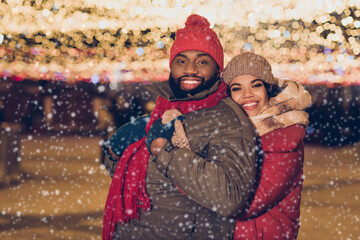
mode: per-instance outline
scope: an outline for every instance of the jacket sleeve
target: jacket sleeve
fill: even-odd
[[[202,128],[197,129],[198,132],[208,132],[210,140],[204,141],[189,138],[193,150],[175,147],[170,143],[162,149],[155,160],[158,170],[171,180],[178,188],[192,200],[209,209],[223,216],[229,217],[238,214],[244,207],[248,199],[255,180],[255,132],[250,122],[245,119],[245,123],[240,121],[234,123],[221,117],[227,117],[218,115],[215,121],[209,121],[209,125],[204,126],[205,123],[199,119],[198,121],[202,122]],[[205,146],[200,148],[203,152],[194,151],[197,147],[206,142]]]
[[[263,239],[267,237],[267,236],[273,239],[292,240],[296,239],[297,234],[298,230],[298,222],[289,221],[289,219],[280,208],[279,206],[276,206],[269,211],[255,218],[244,220],[236,220],[236,227],[234,237],[234,239],[239,239],[243,240],[248,239]]]
[[[104,164],[110,175],[112,177],[116,168],[118,162],[123,153],[128,146],[146,136],[145,128],[151,116],[146,115],[136,119],[132,121],[117,129],[114,134],[110,137],[109,141],[104,143],[103,147],[102,145],[104,156]]]
[[[250,207],[247,211],[247,214],[237,218],[239,219],[243,219],[257,215],[269,209],[275,205],[289,193],[297,184],[302,179],[298,179],[299,175],[302,171],[304,155],[303,139],[305,135],[304,128],[300,125],[294,125],[284,129],[275,130],[261,137],[263,150],[265,154],[262,166],[259,183]]]

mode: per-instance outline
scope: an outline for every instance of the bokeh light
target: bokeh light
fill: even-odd
[[[0,77],[10,77],[15,76],[19,79],[77,81],[94,81],[94,76],[99,76],[98,82],[141,81],[159,81],[167,79],[169,70],[168,65],[169,50],[174,40],[176,29],[183,27],[187,16],[192,13],[197,13],[208,18],[214,31],[218,33],[224,48],[226,64],[233,56],[243,51],[253,51],[264,56],[272,63],[274,72],[277,77],[288,78],[305,83],[336,83],[359,84],[360,63],[358,57],[360,53],[360,2],[356,0],[343,1],[337,0],[309,0],[299,1],[281,0],[268,1],[264,0],[250,1],[230,0],[220,1],[160,0],[112,0],[106,1],[84,0],[36,0],[34,1],[1,1],[0,9]]]

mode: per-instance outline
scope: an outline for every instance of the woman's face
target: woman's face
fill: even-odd
[[[256,116],[260,111],[268,102],[268,97],[266,89],[262,80],[254,76],[250,75],[240,75],[232,80],[229,86],[231,91],[231,95],[232,99],[240,105],[244,109],[248,116]]]

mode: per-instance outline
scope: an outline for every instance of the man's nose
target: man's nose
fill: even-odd
[[[191,63],[187,64],[187,65],[185,69],[185,73],[190,75],[193,74],[197,74],[198,72],[198,71],[197,67],[195,63]]]

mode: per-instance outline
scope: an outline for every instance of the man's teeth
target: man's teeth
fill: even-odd
[[[257,104],[258,103],[255,102],[251,103],[243,104],[244,107],[251,107]]]
[[[194,80],[184,80],[183,82],[186,84],[196,84],[200,81]]]

